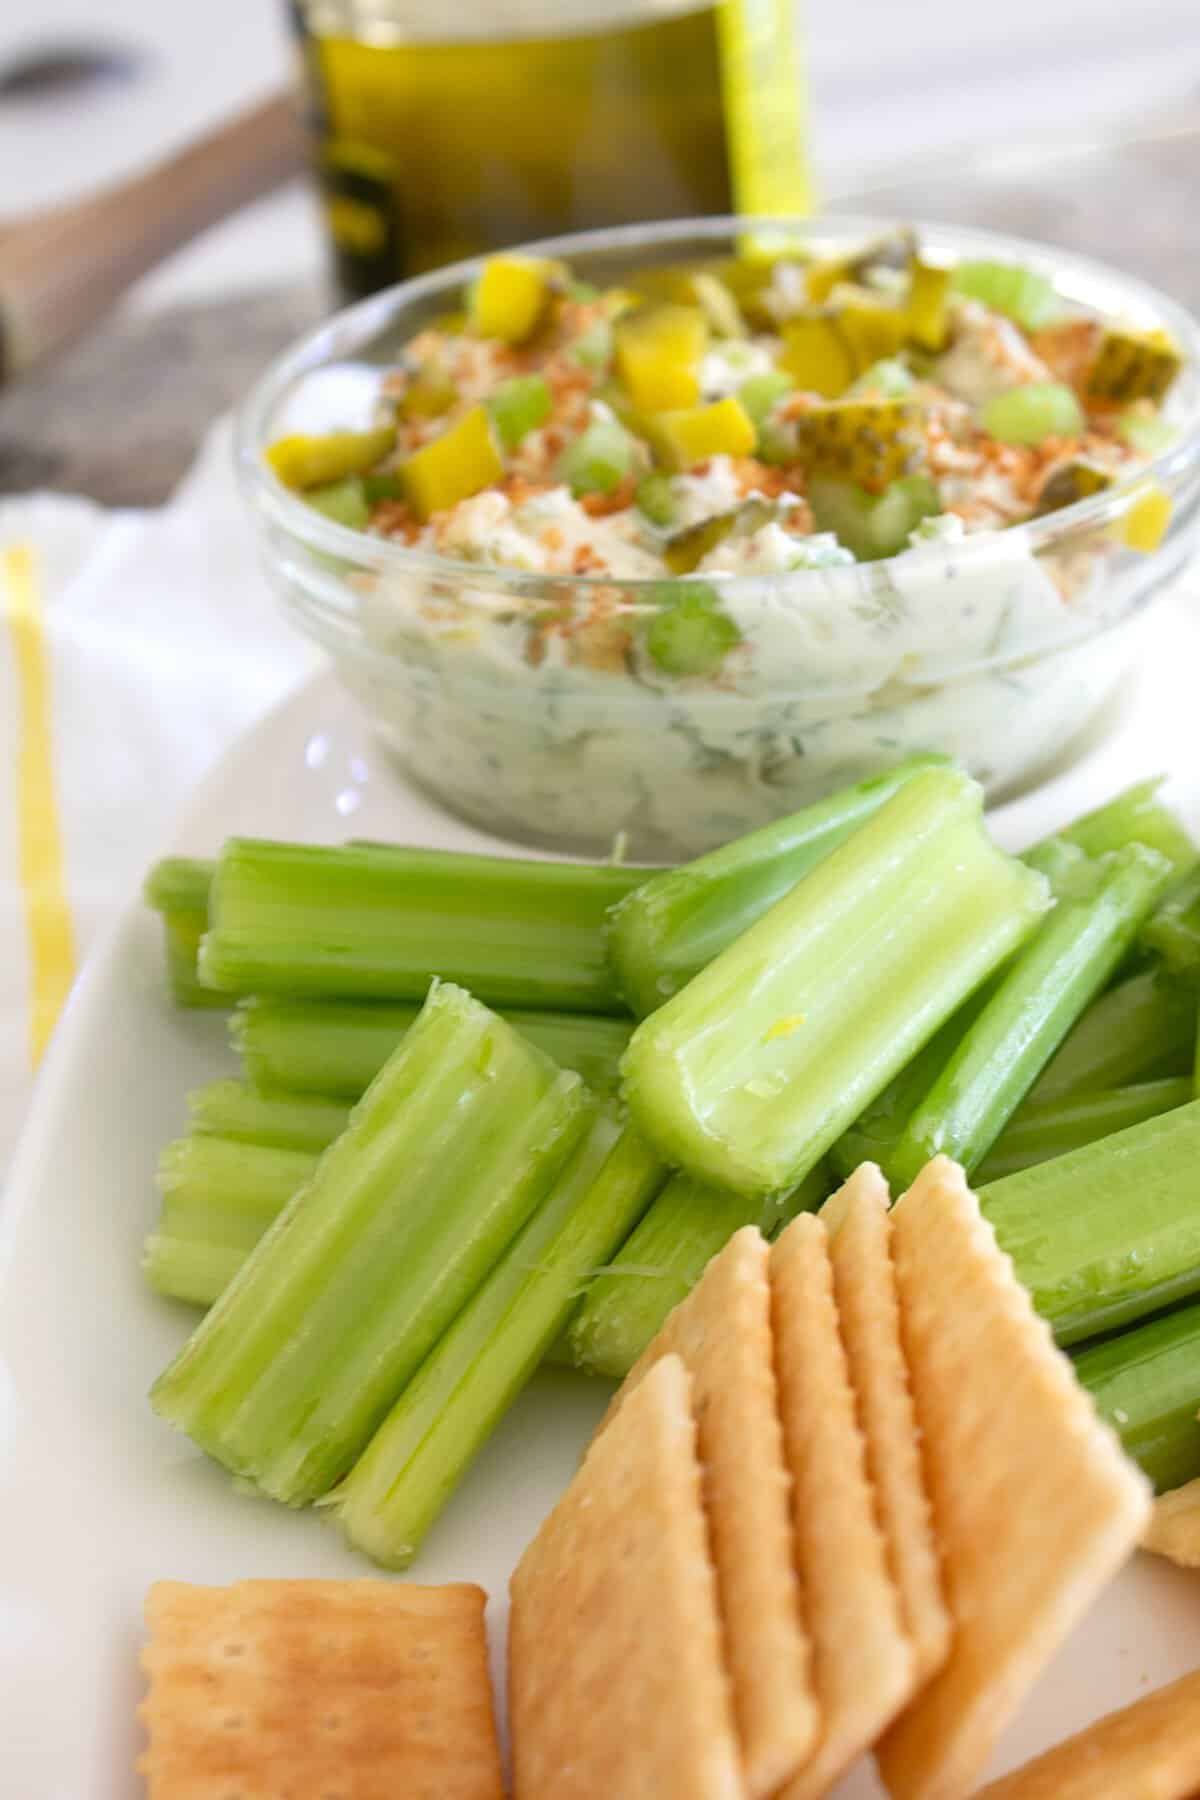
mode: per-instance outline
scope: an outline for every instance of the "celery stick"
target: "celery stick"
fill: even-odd
[[[245,1261],[248,1251],[219,1242],[155,1232],[146,1237],[143,1254],[143,1270],[148,1285],[160,1295],[203,1307],[209,1307],[228,1285]]]
[[[154,1408],[226,1467],[274,1497],[296,1505],[328,1491],[356,1459],[404,1385],[507,1248],[554,1180],[590,1121],[593,1104],[577,1074],[565,1073],[460,988],[441,983],[303,1189],[293,1197],[152,1392]]]
[[[228,1005],[228,998],[200,985],[197,969],[200,942],[207,928],[209,891],[215,864],[206,860],[170,856],[153,865],[144,882],[143,896],[147,905],[161,914],[165,965],[169,990],[177,1004],[188,1007],[219,1007]]]
[[[1170,976],[1193,985],[1200,983],[1200,867],[1184,878],[1175,890],[1166,897],[1143,931],[1143,942],[1147,948],[1161,955]]]
[[[216,865],[211,860],[177,856],[171,856],[158,860],[148,871],[143,884],[143,899],[147,906],[163,914],[180,913],[207,915],[210,888]]]
[[[212,885],[209,928],[200,951],[200,980],[223,991],[422,1001],[433,976],[465,985],[488,1004],[599,1012],[621,1011],[607,966],[603,929],[607,909],[645,879],[641,871],[608,865],[562,864],[358,844],[334,848],[234,838],[224,847]]]
[[[890,772],[835,793],[827,799],[740,838],[680,868],[652,876],[614,907],[609,932],[609,953],[618,988],[634,1011],[643,1016],[654,1011],[727,947],[879,807],[918,770],[942,763],[944,758],[914,757]]]
[[[1033,1089],[1030,1098],[1039,1104],[1073,1093],[1114,1087],[1184,1073],[1190,1067],[1197,1020],[1197,995],[1165,980],[1159,972],[1150,969],[1124,980],[1094,1002],[1071,1031]]]
[[[1083,1010],[1105,986],[1170,879],[1173,866],[1159,854],[1135,842],[1116,853],[1102,865],[1093,865],[1095,888],[1089,898],[1061,899],[1004,977],[918,1103],[885,1167],[894,1188],[906,1187],[933,1156],[945,1153],[971,1173],[978,1165]]]
[[[1155,797],[1165,778],[1161,775],[1135,784],[1101,806],[1073,821],[1056,835],[1075,844],[1091,857],[1098,857],[1120,849],[1132,842],[1139,842],[1165,856],[1180,874],[1194,864],[1198,853],[1197,848],[1175,813]]]
[[[622,1065],[626,1097],[635,1121],[668,1161],[713,1184],[748,1194],[777,1191],[796,1183],[953,1012],[1024,938],[1047,907],[1046,879],[998,850],[983,831],[979,785],[947,768],[913,774],[874,815],[681,991],[637,1027]]]
[[[365,1091],[421,1011],[419,1005],[360,1001],[299,1000],[257,996],[240,1001],[230,1016],[230,1038],[250,1082],[265,1093],[274,1090],[356,1100]]]
[[[1200,1475],[1200,1306],[1192,1304],[1080,1352],[1075,1358],[1075,1375],[1091,1394],[1099,1412],[1117,1432],[1127,1453],[1138,1462],[1159,1493],[1181,1485]]]
[[[1092,1143],[1187,1103],[1194,1096],[1192,1080],[1179,1076],[1117,1088],[1086,1091],[1037,1104],[1029,1099],[1017,1110],[976,1172],[977,1182],[988,1183]]]
[[[871,1101],[857,1120],[838,1138],[829,1151],[828,1160],[835,1173],[845,1180],[866,1160],[884,1165],[892,1156],[913,1111],[988,1000],[1005,973],[1004,965],[962,1004],[884,1089]]]
[[[404,1569],[476,1454],[535,1371],[573,1309],[584,1281],[623,1241],[666,1176],[666,1170],[637,1132],[602,1113],[527,1225],[410,1382],[343,1483],[331,1497],[349,1542],[386,1567]]]
[[[1193,1101],[1085,1147],[980,1187],[979,1201],[1040,1313],[1050,1322],[1060,1343],[1069,1345],[1124,1326],[1200,1289],[1200,1103]]]
[[[818,1165],[795,1190],[764,1202],[710,1187],[681,1172],[673,1175],[606,1270],[596,1274],[568,1331],[571,1359],[586,1372],[620,1379],[627,1375],[676,1304],[692,1290],[709,1261],[738,1229],[753,1223],[771,1235],[802,1210],[816,1210],[829,1193],[832,1184],[823,1165]]]
[[[246,1083],[222,1079],[188,1095],[192,1131],[250,1144],[317,1153],[327,1147],[345,1128],[351,1110],[346,1102],[312,1095],[276,1093],[262,1094]]]
[[[257,1088],[356,1099],[362,1094],[418,1014],[418,1006],[361,1001],[288,1000],[271,996],[242,1001],[230,1018],[231,1038],[250,1080]],[[594,1014],[505,1009],[500,1016],[565,1069],[574,1069],[596,1093],[604,1097],[617,1091],[620,1058],[632,1033],[631,1021]]]
[[[144,1245],[143,1268],[148,1285],[160,1293],[206,1306],[214,1302],[276,1217],[312,1175],[318,1162],[315,1154],[242,1143],[211,1136],[187,1137],[166,1147],[160,1160],[158,1182],[163,1197],[160,1219]]]

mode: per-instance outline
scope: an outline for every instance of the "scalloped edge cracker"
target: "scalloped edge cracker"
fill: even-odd
[[[982,1790],[977,1800],[1187,1800],[1200,1790],[1200,1674],[1198,1670],[1101,1719],[1070,1739]]]
[[[900,1600],[901,1614],[916,1657],[916,1681],[921,1686],[945,1662],[950,1642],[950,1617],[945,1601],[903,1344],[891,1244],[890,1193],[878,1166],[865,1162],[822,1207],[818,1215],[827,1228],[839,1322],[866,1445],[868,1474],[874,1490],[891,1572]]]
[[[664,1354],[679,1354],[690,1372],[706,1513],[745,1778],[751,1796],[770,1796],[800,1766],[815,1744],[820,1722],[812,1686],[810,1646],[802,1623],[792,1544],[790,1481],[785,1467],[773,1361],[768,1244],[754,1226],[741,1229],[709,1263],[697,1287],[672,1312],[613,1400],[612,1418]]]
[[[813,1645],[815,1686],[822,1732],[814,1756],[782,1790],[782,1800],[811,1800],[824,1793],[871,1744],[913,1692],[915,1659],[901,1620],[899,1599],[887,1569],[886,1551],[867,1474],[865,1450],[835,1308],[833,1275],[824,1224],[812,1214],[802,1214],[782,1234],[771,1251],[772,1314],[785,1453],[793,1478],[794,1539],[805,1614]]]
[[[949,1660],[886,1736],[876,1752],[883,1779],[895,1800],[957,1800],[973,1791],[1000,1733],[1049,1659],[1138,1541],[1149,1511],[1149,1486],[1104,1424],[1022,1288],[958,1166],[941,1156],[929,1163],[893,1210],[893,1246],[904,1339],[954,1634]]]
[[[1141,1539],[1142,1548],[1190,1569],[1200,1567],[1200,1477],[1185,1485],[1162,1494],[1155,1500],[1149,1521]]]
[[[488,1665],[483,1590],[469,1583],[428,1587],[357,1578],[349,1581],[250,1580],[219,1588],[160,1581],[148,1591],[145,1609],[150,1638],[141,1658],[150,1690],[138,1712],[150,1741],[138,1764],[151,1800],[203,1800],[224,1794],[318,1794],[350,1800],[386,1792],[427,1800],[502,1800],[504,1788]]]
[[[678,1355],[661,1357],[592,1443],[580,1470],[527,1549],[510,1582],[509,1695],[515,1790],[520,1800],[592,1800],[601,1795],[628,1800],[745,1800],[703,1511],[690,1376]]]

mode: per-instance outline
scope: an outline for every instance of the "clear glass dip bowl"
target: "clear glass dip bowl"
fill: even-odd
[[[1194,546],[1200,514],[1200,327],[1164,294],[1099,264],[1000,234],[919,225],[922,241],[934,253],[1018,262],[1048,274],[1063,297],[1142,327],[1165,327],[1186,358],[1167,408],[1179,432],[1171,448],[1122,485],[1021,526],[912,550],[882,562],[774,575],[704,577],[743,635],[716,678],[668,677],[637,649],[640,631],[662,603],[652,582],[532,574],[455,561],[335,524],[281,485],[263,460],[263,448],[288,430],[352,425],[345,407],[370,395],[373,366],[393,364],[403,344],[435,315],[452,307],[477,265],[469,262],[399,285],[339,314],[274,363],[243,406],[236,435],[239,470],[269,574],[296,625],[322,645],[400,769],[453,811],[503,837],[571,852],[606,855],[616,841],[637,861],[686,859],[921,749],[956,756],[996,798],[1034,781],[1096,714],[1128,664],[1134,619],[1177,574]],[[567,258],[578,277],[606,284],[639,265],[729,253],[747,222],[717,218],[584,234],[536,245],[537,252]],[[756,233],[778,227],[829,255],[861,244],[896,221],[841,216],[807,223],[754,221]],[[1150,481],[1171,497],[1171,523],[1154,551],[1135,551],[1122,542],[1122,523],[1144,499]],[[630,634],[604,632],[613,617],[633,627]]]

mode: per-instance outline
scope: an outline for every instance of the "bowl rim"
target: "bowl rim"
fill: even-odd
[[[1076,288],[1112,287],[1113,301],[1105,316],[1121,318],[1134,311],[1168,327],[1197,380],[1197,393],[1173,443],[1112,487],[1038,518],[967,535],[953,545],[958,568],[1004,539],[1031,555],[1078,530],[1101,526],[1119,518],[1138,490],[1149,482],[1172,483],[1200,458],[1200,320],[1172,296],[1108,263],[1041,241],[987,229],[877,215],[837,212],[809,217],[728,215],[638,223],[565,234],[512,246],[511,253],[570,259],[572,252],[653,248],[679,240],[790,237],[866,240],[897,227],[911,228],[936,253],[965,253],[1021,263],[1049,276],[1067,299]],[[548,573],[449,557],[337,523],[314,509],[281,482],[264,459],[267,420],[299,377],[341,360],[354,360],[353,351],[386,331],[407,307],[460,288],[477,273],[490,251],[397,283],[339,310],[273,359],[234,414],[233,459],[244,501],[311,549],[370,569],[544,599],[549,594],[615,588],[656,608],[660,603],[651,590],[697,577]],[[741,594],[755,588],[791,598],[822,587],[831,571],[817,568],[754,575],[719,573],[698,578],[718,590],[735,581]],[[839,568],[839,574],[882,572],[913,549],[886,558]]]

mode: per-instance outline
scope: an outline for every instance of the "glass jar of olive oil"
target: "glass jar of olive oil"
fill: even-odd
[[[582,228],[731,210],[731,186],[722,99],[716,4],[685,0],[464,0],[454,7],[423,0],[293,0],[292,10],[301,36],[319,177],[342,289],[355,297],[417,272],[490,249]]]

